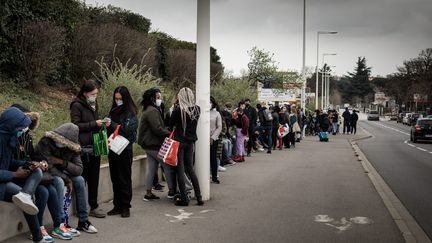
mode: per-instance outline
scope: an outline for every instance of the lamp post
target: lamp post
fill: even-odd
[[[321,109],[323,109],[328,106],[324,104],[327,102],[328,95],[327,91],[328,85],[326,82],[326,70],[324,70],[324,66],[325,64],[324,59],[325,61],[325,56],[333,56],[337,54],[335,53],[326,53],[322,54],[322,61],[323,69],[322,76],[322,80],[321,85],[322,83],[321,92]],[[325,85],[325,89],[324,87]]]
[[[318,73],[319,59],[319,36],[322,34],[336,34],[339,32],[333,31],[318,31],[317,34],[317,48],[316,65],[316,81],[315,98],[315,109],[318,109],[318,94],[319,96],[318,87],[318,79],[319,71]]]
[[[305,75],[305,66],[306,46],[306,0],[303,0],[303,44],[302,63],[302,80],[303,82],[301,94],[301,108],[303,108],[304,113],[306,110],[306,83],[307,81]]]

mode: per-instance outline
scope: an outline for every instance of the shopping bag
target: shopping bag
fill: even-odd
[[[113,134],[112,133],[108,139],[109,149],[118,155],[119,155],[122,153],[129,143],[129,140],[124,137],[120,135],[118,135],[120,127],[118,124]]]
[[[94,156],[108,155],[108,149],[109,151],[108,145],[107,130],[105,124],[103,124],[99,132],[93,133],[93,142]]]
[[[282,138],[286,136],[289,132],[289,128],[288,125],[284,124],[286,125],[280,125],[277,132],[277,136],[280,138]]]
[[[173,138],[174,134],[174,130],[173,130],[170,135],[169,137],[165,138],[164,142],[159,151],[158,156],[163,162],[172,166],[177,166],[177,157],[178,149],[180,144],[179,142],[174,140]]]

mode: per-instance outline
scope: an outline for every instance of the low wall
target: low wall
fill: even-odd
[[[28,227],[21,210],[11,203],[0,201],[0,215],[1,219],[0,228],[0,241],[2,241],[28,231]],[[112,190],[112,186],[108,164],[101,165],[99,185],[99,194],[98,198],[99,202],[106,202],[112,200],[113,196]],[[132,165],[132,176],[133,188],[142,187],[145,181],[146,165],[146,156],[136,156]],[[47,207],[44,216],[44,225],[52,225],[51,217]]]

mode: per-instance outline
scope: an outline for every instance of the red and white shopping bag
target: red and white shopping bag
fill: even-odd
[[[117,133],[119,133],[120,125],[117,125],[115,132],[108,138],[108,142],[110,150],[119,155],[122,153],[129,143],[129,140],[122,136]]]
[[[169,137],[165,138],[164,142],[159,151],[158,156],[163,162],[172,166],[177,166],[177,155],[180,143],[179,142],[174,140],[173,138],[174,134],[174,130],[173,130],[170,135]]]

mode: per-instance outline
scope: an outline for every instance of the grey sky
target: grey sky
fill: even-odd
[[[326,56],[326,64],[337,66],[332,69],[339,75],[343,75],[353,70],[358,56],[366,56],[368,66],[372,66],[372,75],[385,75],[396,72],[396,67],[402,65],[403,60],[416,57],[422,49],[432,48],[432,0],[307,0],[306,66],[314,68],[316,64],[316,31],[338,31],[338,35],[320,35],[320,50],[319,61],[322,66],[322,53],[337,53],[337,56]],[[303,0],[211,0],[211,45],[217,49],[226,70],[239,74],[241,69],[247,69],[248,58],[247,51],[254,46],[273,52],[281,70],[294,70],[301,71],[302,57],[302,30]],[[196,41],[196,0],[87,0],[86,3],[103,5],[112,4],[141,14],[152,20],[152,29],[165,32],[177,38],[194,42]]]

